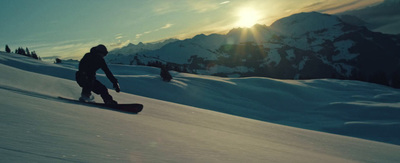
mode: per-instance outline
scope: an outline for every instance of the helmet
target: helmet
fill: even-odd
[[[90,53],[99,53],[104,55],[105,57],[108,53],[107,48],[102,44],[98,44],[100,45],[91,48]]]

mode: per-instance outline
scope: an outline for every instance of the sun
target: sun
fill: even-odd
[[[238,15],[239,19],[237,23],[236,22],[236,26],[250,28],[248,27],[252,27],[255,23],[256,24],[259,19],[259,15],[257,11],[252,8],[244,8],[240,10],[239,9]]]

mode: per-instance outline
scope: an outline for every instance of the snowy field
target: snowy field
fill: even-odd
[[[264,78],[223,78],[172,72],[174,79],[169,83],[163,82],[159,76],[159,69],[139,66],[110,65],[110,69],[120,81],[122,93],[110,92],[119,103],[143,103],[144,109],[140,114],[130,114],[71,103],[58,99],[57,96],[79,98],[80,89],[73,79],[77,63],[49,64],[14,54],[0,53],[0,162],[229,162],[302,162],[306,163],[333,162],[400,162],[400,91],[389,87],[354,81],[328,80],[311,80],[299,81]],[[108,86],[112,85],[100,70],[98,79]],[[96,96],[96,101],[101,102],[100,96]]]

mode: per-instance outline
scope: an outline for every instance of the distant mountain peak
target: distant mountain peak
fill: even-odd
[[[304,13],[295,14],[278,20],[271,25],[271,29],[278,33],[282,35],[286,35],[299,36],[308,32],[321,30],[324,29],[331,28],[337,25],[342,23],[340,19],[336,16],[314,12],[302,12]]]

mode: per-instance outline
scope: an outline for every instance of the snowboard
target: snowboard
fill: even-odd
[[[60,99],[65,100],[76,103],[89,105],[96,106],[103,108],[105,108],[122,112],[132,113],[136,114],[142,111],[144,105],[136,103],[130,104],[108,104],[92,102],[85,102],[74,99],[72,99],[61,97],[57,97]]]

